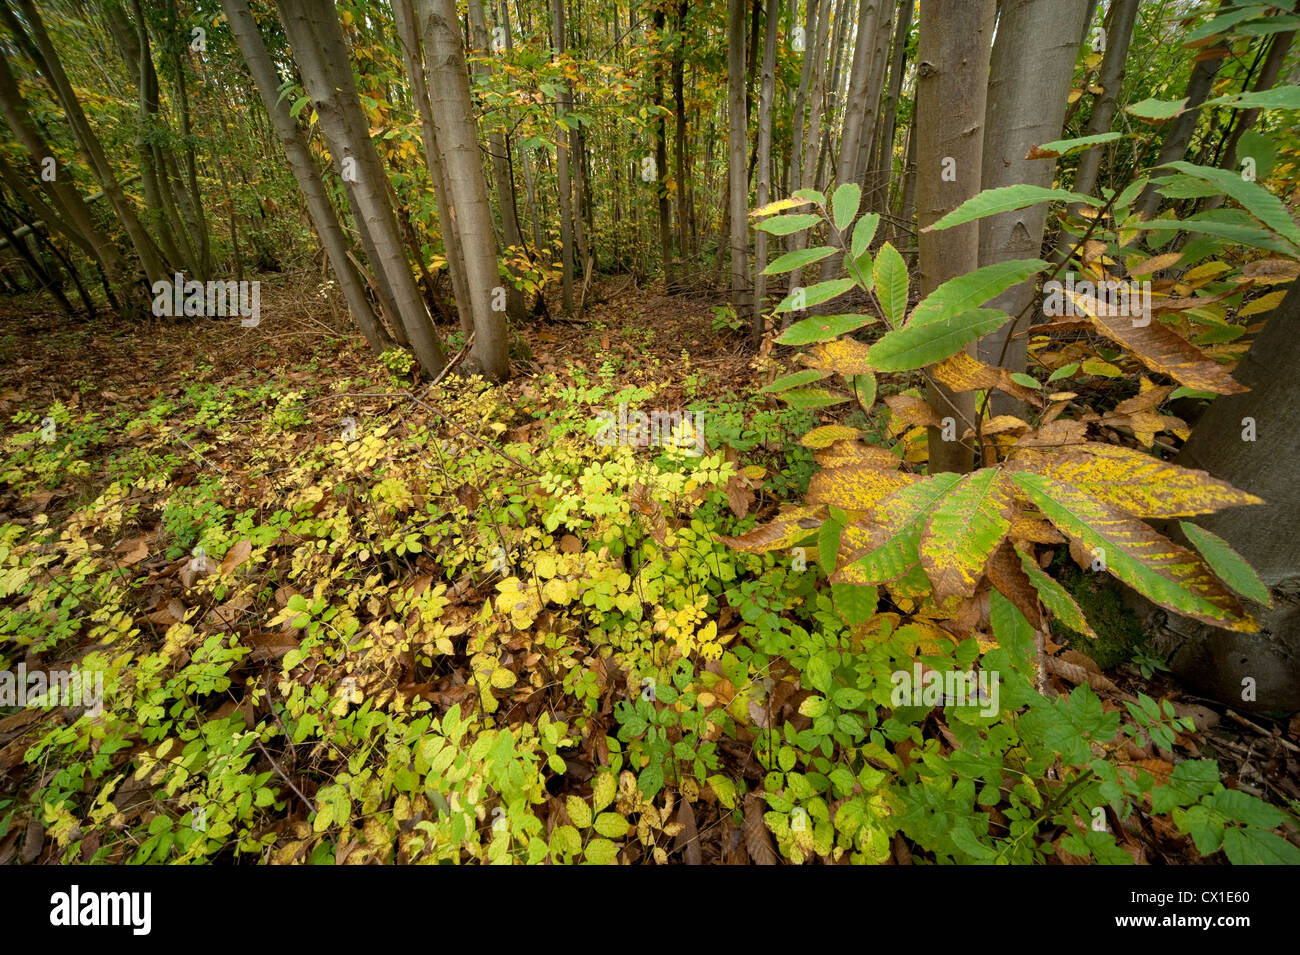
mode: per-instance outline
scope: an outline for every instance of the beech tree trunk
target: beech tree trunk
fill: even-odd
[[[916,100],[918,157],[916,197],[919,227],[923,229],[980,191],[986,100],[995,0],[922,0]],[[967,472],[973,467],[973,445],[960,437],[975,421],[974,391],[956,394],[931,380],[927,397],[936,418],[947,423],[947,428],[929,428],[929,472]],[[920,295],[924,297],[948,279],[973,271],[979,265],[977,221],[938,232],[919,234]],[[974,355],[973,344],[966,349]]]
[[[746,162],[747,131],[746,110],[746,0],[728,0],[728,200],[730,246],[731,302],[737,315],[745,315],[749,291],[748,259],[749,255],[748,230],[748,184]]]
[[[1059,139],[1087,6],[1086,0],[1003,0],[994,48],[988,90],[982,164],[981,186],[984,190],[1021,183],[1050,188],[1055,174],[1054,160],[1024,158],[1033,146]],[[981,219],[979,233],[979,263],[980,267],[1012,259],[1037,258],[1041,253],[1047,213],[1046,203]],[[1036,296],[1036,278],[1007,290],[987,304],[1008,313],[1014,320],[977,342],[980,360],[1018,372],[1025,372],[1027,337],[1013,333],[1027,327],[1033,316],[1026,313]],[[1023,415],[1024,403],[996,391],[990,401],[994,413]]]
[[[418,0],[418,16],[429,75],[429,90],[436,137],[446,159],[446,176],[451,195],[454,225],[464,253],[469,302],[457,304],[471,308],[474,325],[474,341],[471,353],[483,375],[499,382],[509,377],[505,315],[505,292],[499,271],[491,212],[488,201],[483,169],[455,0]]]
[[[288,164],[306,204],[309,216],[353,317],[376,355],[391,345],[392,340],[379,322],[365,293],[364,281],[348,254],[348,243],[315,162],[308,149],[305,137],[291,114],[289,101],[279,96],[280,79],[245,0],[221,0],[228,23],[282,145]]]
[[[368,124],[360,105],[348,52],[335,12],[307,0],[277,0],[277,8],[330,152],[338,166],[344,185],[357,213],[359,230],[369,237],[371,264],[387,287],[410,346],[425,373],[434,378],[446,364],[443,350],[435,335],[429,313],[415,283],[389,196],[385,172],[368,132]]]

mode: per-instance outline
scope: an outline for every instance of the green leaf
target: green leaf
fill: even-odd
[[[940,603],[954,595],[972,596],[989,556],[1002,540],[1009,528],[1012,503],[1010,488],[999,469],[983,468],[964,476],[934,507],[924,526],[918,549],[921,564],[932,584],[935,602]]]
[[[1236,9],[1229,9],[1206,21],[1183,36],[1182,41],[1184,45],[1191,44],[1210,37],[1223,34],[1238,23],[1267,14],[1272,4],[1257,3],[1244,5]]]
[[[846,292],[856,285],[853,279],[846,278],[821,282],[811,286],[797,289],[782,300],[774,311],[779,314],[809,308],[821,304]]]
[[[1249,624],[1241,619],[1239,605],[1195,556],[1137,520],[1071,485],[1055,482],[1042,475],[1015,471],[1010,477],[1025,491],[1029,499],[1060,531],[1094,555],[1102,555],[1108,572],[1164,608],[1210,624],[1240,630],[1250,630]]]
[[[794,197],[807,200],[825,206],[825,196],[822,192],[812,189],[799,189],[792,194]]]
[[[1245,180],[1236,172],[1217,168],[1198,166],[1181,161],[1166,164],[1165,168],[1172,168],[1184,173],[1204,180],[1218,187],[1226,195],[1234,199],[1253,216],[1270,229],[1300,248],[1300,231],[1281,199],[1264,189],[1256,183]]]
[[[877,381],[873,373],[864,373],[852,376],[846,376],[846,383],[854,393],[854,395],[863,411],[870,413],[872,406],[875,402],[877,391]]]
[[[595,838],[584,848],[584,863],[598,865],[613,865],[617,863],[618,845],[604,838]]]
[[[627,819],[619,813],[611,812],[603,812],[594,820],[593,827],[600,835],[612,839],[619,839],[627,836],[629,827]]]
[[[832,211],[832,220],[836,228],[842,232],[848,228],[858,211],[861,198],[861,187],[855,183],[844,183],[837,187],[831,199]]]
[[[838,582],[832,584],[832,595],[835,607],[847,625],[853,626],[866,621],[876,612],[878,600],[877,589],[873,586]],[[841,707],[850,709],[854,707],[839,703],[839,692],[835,695],[836,701]]]
[[[1236,243],[1277,252],[1288,257],[1297,254],[1294,247],[1271,232],[1246,223],[1254,220],[1238,209],[1218,209],[1211,212],[1198,213],[1185,220],[1162,217],[1139,223],[1125,223],[1121,228],[1134,228],[1142,231],[1171,232],[1181,231],[1224,238]],[[1236,213],[1241,221],[1235,221],[1229,217],[1229,213]]]
[[[836,250],[828,247],[817,247],[815,248],[795,250],[782,255],[772,262],[764,269],[763,274],[768,275],[782,274],[797,270],[817,262],[834,254]]]
[[[886,334],[871,347],[868,358],[877,371],[904,371],[917,369],[943,360],[958,352],[966,345],[997,329],[1011,318],[1005,312],[994,309],[977,309],[953,317],[918,325],[912,324]]]
[[[1019,284],[1035,274],[1049,267],[1049,263],[1039,258],[998,262],[955,277],[939,286],[917,305],[908,321],[909,327],[945,320],[977,309],[1009,288]]]
[[[575,795],[569,795],[566,799],[566,807],[572,823],[580,830],[591,826],[592,818],[591,810],[585,800]]]
[[[1225,831],[1222,840],[1222,847],[1230,862],[1235,865],[1300,865],[1300,849],[1274,833],[1254,828],[1239,829],[1234,827]]]
[[[811,388],[790,390],[776,396],[781,400],[788,403],[791,407],[805,409],[813,409],[831,406],[849,400],[848,396],[830,392],[824,389]]]
[[[1218,106],[1242,109],[1277,109],[1300,110],[1300,86],[1277,86],[1268,90],[1238,93],[1207,100],[1202,106]]]
[[[880,219],[880,215],[876,213],[867,213],[861,217],[854,229],[851,242],[850,257],[855,261],[859,260],[868,250],[871,242],[877,231]]]
[[[1101,200],[1060,189],[1053,189],[1024,184],[984,190],[971,198],[936,222],[924,228],[923,232],[938,231],[996,214],[1016,210],[1048,201],[1061,201],[1086,204],[1099,207],[1105,204]]]
[[[920,567],[919,544],[925,520],[933,509],[962,477],[958,474],[941,473],[895,490],[872,505],[868,512],[870,529],[864,540],[861,524],[849,528],[849,543],[859,540],[867,545],[860,554],[853,554],[850,563],[852,569],[850,573],[840,572],[842,578],[863,583],[881,583],[901,579]]]
[[[830,373],[816,369],[809,369],[782,376],[760,389],[760,393],[772,393],[779,392],[825,378]]]
[[[1058,158],[1105,143],[1111,142],[1124,137],[1122,132],[1107,132],[1101,134],[1054,141],[1042,144],[1033,148],[1030,152],[1029,158]]]
[[[1172,118],[1182,112],[1187,102],[1186,98],[1175,101],[1164,101],[1153,98],[1149,98],[1142,101],[1126,106],[1125,111],[1140,118],[1153,121],[1162,121]]]
[[[1036,389],[1041,387],[1040,381],[1027,374],[1019,372],[1011,373],[1011,379],[1016,383],[1028,388]]]
[[[906,312],[909,283],[906,265],[902,257],[890,243],[886,242],[878,252],[874,265],[874,279],[876,294],[888,323],[895,328],[900,324]]]
[[[1080,367],[1080,363],[1074,362],[1063,366],[1052,372],[1048,379],[1048,383],[1070,377],[1078,371]]]
[[[1260,604],[1271,606],[1272,602],[1268,587],[1263,583],[1253,568],[1222,538],[1190,522],[1180,520],[1180,526],[1184,533],[1219,577],[1238,593]]]
[[[812,227],[823,221],[821,216],[814,214],[791,214],[775,216],[757,224],[755,228],[773,235],[789,235]]]
[[[1021,561],[1022,567],[1043,604],[1064,627],[1092,639],[1097,639],[1097,635],[1074,599],[1062,585],[1040,568],[1037,561],[1033,559],[1032,552],[1017,546],[1015,549]]]
[[[871,316],[858,314],[842,314],[844,315],[816,316],[792,324],[775,342],[779,344],[796,346],[831,340],[874,321]]]

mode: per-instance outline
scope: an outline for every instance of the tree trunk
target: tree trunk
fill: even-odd
[[[986,100],[995,0],[922,0],[916,98],[918,155],[917,193],[918,225],[922,230],[980,191]],[[974,392],[954,393],[931,380],[927,396],[935,416],[948,426],[929,429],[929,472],[967,472],[973,465],[973,447],[960,439],[963,432],[975,424]],[[972,222],[939,232],[919,234],[920,293],[923,298],[947,280],[978,268],[979,223]],[[966,349],[974,355],[974,344]]]
[[[674,287],[672,253],[671,209],[668,188],[669,176],[666,139],[666,118],[663,111],[663,88],[662,49],[657,54],[652,83],[652,103],[656,107],[657,119],[655,130],[655,189],[657,197],[660,254],[664,277],[665,293],[671,293]],[[657,34],[662,39],[665,22],[665,15],[661,7],[655,10],[652,21]]]
[[[418,17],[429,73],[429,89],[436,136],[446,158],[446,175],[454,210],[454,222],[465,258],[466,277],[474,323],[474,341],[471,354],[484,375],[498,382],[509,377],[504,305],[497,311],[494,299],[505,296],[499,272],[491,213],[488,201],[458,17],[454,0],[418,0]]]
[[[426,160],[438,207],[439,222],[453,295],[457,305],[458,320],[467,337],[474,329],[464,261],[448,186],[442,149],[437,139],[430,103],[423,48],[420,39],[412,0],[394,0],[393,11],[406,69],[421,122],[421,131]]]
[[[1106,42],[1097,82],[1103,91],[1094,101],[1085,136],[1097,135],[1110,131],[1127,66],[1127,57],[1140,0],[1112,0],[1104,26]],[[1090,196],[1096,188],[1104,152],[1103,147],[1092,147],[1080,155],[1073,179],[1073,192]],[[1069,235],[1062,235],[1061,252],[1068,251],[1070,243]],[[1072,215],[1078,213],[1078,205],[1071,206]]]
[[[1293,287],[1270,317],[1233,376],[1250,391],[1215,398],[1175,460],[1181,466],[1202,469],[1264,499],[1266,504],[1232,509],[1195,518],[1197,524],[1225,539],[1255,570],[1272,592],[1274,608],[1249,607],[1261,624],[1260,633],[1248,634],[1214,628],[1171,616],[1160,621],[1158,646],[1167,654],[1173,671],[1196,690],[1237,708],[1260,711],[1294,711],[1300,709],[1300,533],[1300,487],[1294,477],[1295,462],[1300,460],[1300,431],[1294,427],[1293,412],[1300,400],[1300,336],[1294,332],[1300,320],[1300,287]],[[1243,679],[1256,681],[1256,700],[1243,700]]]
[[[348,52],[335,12],[307,0],[277,0],[280,17],[328,146],[342,173],[345,188],[358,213],[358,228],[369,237],[372,266],[388,287],[399,320],[424,373],[434,378],[446,364],[443,350],[435,335],[431,320],[413,277],[386,186],[386,174],[368,132],[368,124],[360,105]]]
[[[914,7],[914,0],[900,0],[897,22],[892,46],[889,84],[885,105],[880,118],[878,139],[874,165],[874,174],[869,180],[869,187],[866,209],[882,212],[888,211],[890,185],[897,128],[897,113],[906,64],[906,48],[911,26]]]
[[[566,131],[557,127],[556,134],[557,156],[557,183],[561,221],[562,307],[566,314],[572,314],[574,305],[573,289],[574,283],[574,221],[572,177],[570,167],[569,139]],[[557,58],[563,55],[565,48],[565,33],[563,0],[551,0],[552,44],[554,54]],[[557,95],[556,113],[558,118],[571,111],[571,99],[565,83]]]
[[[1049,188],[1054,178],[1054,160],[1024,159],[1031,147],[1060,138],[1086,7],[1086,0],[1003,0],[993,53],[984,134],[981,186],[984,190],[1023,183]],[[1046,203],[979,220],[980,267],[1012,259],[1037,258],[1041,252],[1047,212]],[[1026,370],[1026,336],[1013,337],[1014,330],[1025,327],[1032,316],[1020,317],[1037,295],[1035,278],[1007,290],[987,305],[1004,311],[1014,319],[977,343],[980,360],[1020,373]],[[998,391],[990,399],[994,414],[1024,414],[1024,404]]]
[[[748,237],[748,185],[746,163],[747,130],[746,113],[746,0],[728,0],[728,198],[730,246],[731,302],[738,316],[744,316],[748,302],[749,284],[748,265],[749,248]]]
[[[348,243],[317,167],[308,149],[305,137],[291,114],[290,103],[279,95],[280,79],[245,0],[221,0],[231,30],[284,150],[286,159],[306,203],[309,215],[353,318],[376,354],[391,346],[392,341],[380,324],[366,296],[363,280],[348,255]]]
[[[757,204],[761,207],[771,200],[771,150],[773,101],[775,93],[775,66],[777,31],[779,16],[779,0],[767,0],[765,35],[760,88],[757,166]],[[751,327],[751,344],[756,350],[760,345],[764,329],[765,279],[762,273],[767,264],[767,233],[760,231],[756,233],[756,260],[754,278],[754,306]]]

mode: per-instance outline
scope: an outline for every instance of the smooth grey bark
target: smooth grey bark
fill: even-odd
[[[50,225],[61,228],[67,237],[87,249],[103,270],[111,288],[118,289],[131,280],[130,268],[124,256],[95,223],[91,212],[69,176],[56,175],[51,182],[36,175],[52,206],[62,214],[58,220],[50,220]],[[0,48],[0,110],[15,139],[26,151],[33,167],[38,168],[44,159],[54,155],[31,117],[14,78],[4,51]]]
[[[454,222],[465,258],[466,280],[474,324],[474,339],[471,354],[483,375],[498,382],[509,378],[505,310],[494,310],[494,299],[504,293],[483,169],[455,0],[419,0],[417,19],[426,53],[430,97],[436,137],[446,159],[446,176],[454,211]]]
[[[465,274],[465,267],[447,182],[442,150],[437,140],[428,91],[425,63],[412,0],[394,0],[393,7],[395,23],[403,50],[404,62],[421,123],[421,136],[426,158],[426,163],[434,189],[450,281],[461,327],[467,336],[473,331],[473,317],[469,307],[459,305],[470,301]]]
[[[746,0],[728,0],[728,193],[731,302],[738,316],[745,314],[749,296],[748,190],[746,159],[747,133],[746,100]]]
[[[836,185],[860,182],[859,160],[862,156],[862,140],[864,133],[870,126],[869,116],[875,116],[875,107],[870,90],[877,61],[882,61],[882,77],[885,54],[877,50],[878,24],[883,0],[860,0],[855,43],[835,172]],[[839,275],[843,254],[837,253],[821,261],[820,281],[827,281]]]
[[[993,52],[987,97],[981,180],[982,190],[1022,183],[1050,188],[1055,173],[1055,160],[1024,158],[1032,147],[1060,138],[1087,5],[1086,0],[1003,0]],[[1045,203],[979,220],[979,263],[981,267],[1012,259],[1036,258],[1041,254],[1047,211]],[[1036,279],[1030,279],[1003,292],[986,306],[1003,310],[1014,319],[978,342],[977,355],[982,361],[1018,372],[1025,372],[1027,337],[1013,333],[1026,327],[1032,316],[1021,317],[1036,296]],[[997,391],[991,397],[993,413],[1023,415],[1024,403]]]
[[[245,0],[221,0],[229,26],[259,93],[306,205],[315,230],[352,315],[376,355],[392,344],[392,340],[378,320],[365,293],[364,282],[348,254],[348,243],[325,187],[318,168],[308,149],[305,137],[292,115],[289,102],[279,96],[280,78]]]
[[[1112,0],[1105,22],[1106,46],[1098,75],[1098,84],[1104,91],[1095,99],[1084,136],[1096,135],[1110,131],[1127,66],[1127,58],[1140,0]],[[1080,155],[1073,179],[1073,191],[1089,196],[1096,188],[1104,151],[1101,147],[1093,147]],[[1069,236],[1062,236],[1062,250],[1069,250]],[[1077,213],[1078,207],[1072,206],[1072,213]]]
[[[151,283],[166,279],[166,268],[156,246],[141,224],[134,207],[122,191],[100,143],[84,113],[32,0],[16,0],[31,31],[29,37],[6,4],[0,3],[0,9],[21,43],[26,41],[36,66],[50,85],[63,108],[73,134],[95,177],[128,236]]]
[[[572,313],[574,306],[574,238],[573,179],[568,137],[565,131],[557,127],[556,137],[557,153],[557,184],[561,223],[562,306],[566,314]],[[565,49],[565,21],[563,0],[551,0],[551,39],[554,57],[562,56]],[[556,112],[558,118],[571,111],[571,97],[565,83],[557,95]]]
[[[919,229],[923,229],[980,191],[990,51],[995,10],[995,0],[922,0],[916,98],[918,157],[916,197]],[[979,264],[979,227],[976,221],[938,232],[919,232],[919,291],[923,298],[947,280],[974,270]],[[975,424],[974,392],[954,393],[931,380],[926,396],[937,419],[954,418],[958,440],[944,441],[941,428],[929,428],[929,472],[967,472],[973,467],[973,448],[960,440],[960,435]],[[976,354],[973,343],[966,351]]]
[[[1300,401],[1300,334],[1300,287],[1293,287],[1274,311],[1233,375],[1249,392],[1216,397],[1175,459],[1177,464],[1206,471],[1264,499],[1264,505],[1236,508],[1194,518],[1195,523],[1225,539],[1255,570],[1272,592],[1274,607],[1248,606],[1261,624],[1260,633],[1247,634],[1210,627],[1170,615],[1152,614],[1159,647],[1168,655],[1172,670],[1193,688],[1237,708],[1260,711],[1300,711],[1300,533],[1300,487],[1294,476],[1300,457],[1300,430],[1294,426],[1294,409]],[[1242,680],[1256,680],[1256,701],[1242,700]]]
[[[764,47],[761,72],[758,120],[756,202],[760,207],[770,202],[771,184],[771,154],[773,101],[775,94],[775,68],[777,29],[779,17],[779,0],[767,0]],[[758,230],[755,239],[754,307],[751,325],[751,343],[756,349],[761,342],[764,322],[763,313],[765,305],[765,278],[762,273],[767,264],[767,233]]]
[[[897,127],[897,112],[906,65],[906,48],[911,26],[914,6],[913,0],[900,0],[891,52],[890,74],[885,103],[877,127],[875,155],[867,177],[866,209],[883,213],[889,207],[889,192]]]
[[[319,7],[308,0],[277,0],[277,8],[329,150],[343,174],[344,187],[357,213],[359,231],[368,236],[372,267],[389,289],[400,322],[417,360],[428,376],[436,376],[446,363],[443,350],[435,335],[429,313],[415,283],[388,193],[386,175],[368,132],[368,125],[361,109],[348,52],[334,9]]]

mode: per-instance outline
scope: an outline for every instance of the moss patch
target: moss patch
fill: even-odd
[[[1054,568],[1061,584],[1072,596],[1097,634],[1096,641],[1056,623],[1057,635],[1091,658],[1105,671],[1128,662],[1148,646],[1149,641],[1137,617],[1125,604],[1119,592],[1104,574],[1080,571],[1067,557],[1059,557]]]

